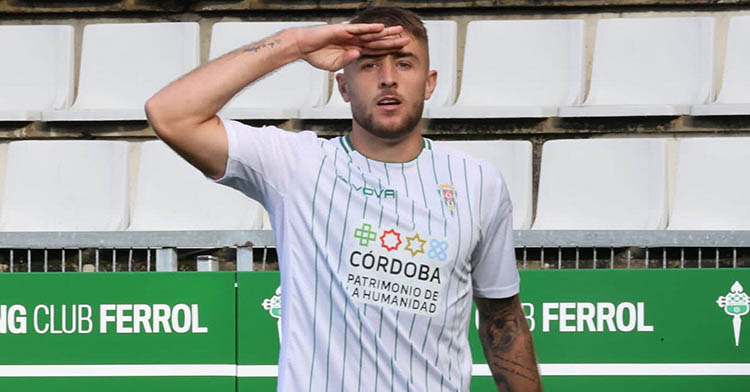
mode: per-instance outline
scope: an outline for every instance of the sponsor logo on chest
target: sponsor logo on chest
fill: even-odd
[[[362,222],[352,230],[347,253],[346,266],[341,278],[348,293],[355,302],[386,307],[396,310],[431,316],[441,313],[446,279],[444,267],[447,268],[449,244],[445,239],[397,227],[381,227],[369,222]]]
[[[369,187],[365,185],[357,185],[350,182],[345,178],[338,174],[338,179],[347,184],[356,192],[361,192],[365,196],[371,196],[375,197],[379,199],[389,199],[387,198],[395,199],[397,196],[397,190],[389,188],[375,188]]]

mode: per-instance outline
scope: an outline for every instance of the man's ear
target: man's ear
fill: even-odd
[[[437,70],[429,70],[428,73],[425,85],[424,99],[427,100],[430,98],[436,86],[437,78]]]
[[[350,102],[350,100],[348,92],[348,87],[343,73],[336,73],[335,76],[337,84],[338,90],[346,103]]]

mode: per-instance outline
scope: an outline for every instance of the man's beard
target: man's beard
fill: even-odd
[[[353,119],[365,130],[371,134],[380,138],[394,140],[400,139],[412,132],[421,119],[423,111],[424,102],[420,100],[410,107],[412,110],[407,111],[407,115],[400,124],[387,125],[380,123],[376,123],[374,116],[374,110],[368,112],[366,105],[362,103],[355,104],[352,100],[351,108]]]

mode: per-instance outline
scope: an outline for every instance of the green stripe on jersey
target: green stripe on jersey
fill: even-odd
[[[314,222],[315,210],[315,204],[320,178],[324,164],[328,156],[326,154],[321,161],[314,189],[312,201],[311,224],[311,237],[315,243],[315,254],[314,258],[315,262],[315,292],[313,326],[313,352],[311,358],[311,366],[309,386],[308,391],[312,391],[312,383],[315,361],[316,339],[316,333],[314,333],[315,329],[317,312],[317,294],[318,276],[317,272],[318,246],[316,241],[314,241],[314,230],[315,226]]]
[[[331,268],[329,274],[329,327],[327,343],[326,362],[326,390],[328,390],[329,377],[330,353],[331,340],[333,317],[333,303],[332,292],[334,276]],[[326,263],[329,264],[329,249],[328,245],[330,221],[333,202],[335,195],[335,191],[338,180],[337,167],[338,149],[336,149],[334,155],[334,169],[335,171],[333,185],[330,194],[330,198],[327,218],[326,223],[325,245],[326,253]],[[317,274],[317,268],[316,270],[316,276]]]

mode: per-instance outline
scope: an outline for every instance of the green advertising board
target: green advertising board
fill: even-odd
[[[276,387],[277,360],[280,344],[280,305],[279,274],[275,272],[175,273],[64,273],[0,274],[0,391],[135,391],[273,391]],[[532,331],[546,391],[706,391],[749,391],[750,385],[750,300],[744,290],[750,283],[750,269],[681,270],[596,270],[522,271],[522,304]],[[469,336],[474,360],[472,391],[495,391],[484,359],[473,318]]]
[[[522,271],[522,300],[534,339],[546,390],[623,391],[707,391],[750,391],[750,318],[744,330],[737,329],[738,337],[746,336],[736,345],[733,317],[728,315],[726,306],[720,306],[717,301],[730,295],[735,282],[750,282],[750,270],[682,269],[678,270],[590,270]],[[479,348],[477,334],[471,334],[472,347]],[[474,361],[484,360],[478,350],[474,350]]]
[[[732,291],[735,282],[750,282],[750,270],[590,270],[522,271],[522,302],[535,343],[546,391],[631,391],[636,388],[641,391],[708,391],[750,391],[750,317],[746,327],[737,329],[738,345],[735,338],[735,314],[747,312],[748,298]],[[280,313],[275,312],[279,299],[278,272],[240,273],[238,277],[238,302],[240,306],[238,329],[238,383],[240,391],[272,390],[278,351],[277,329]],[[469,336],[475,365],[471,391],[496,391],[477,335],[476,318],[472,317]],[[726,304],[730,296],[737,305]]]
[[[238,391],[276,391],[277,364],[280,345],[281,320],[280,303],[281,292],[280,285],[280,274],[276,272],[240,272],[237,277],[238,287],[238,327],[237,340],[238,354],[237,358],[238,370]]]
[[[235,391],[236,331],[235,273],[181,273],[139,273],[83,274],[61,273],[0,275],[0,391],[87,391],[92,390],[123,391],[141,390],[180,391]]]

